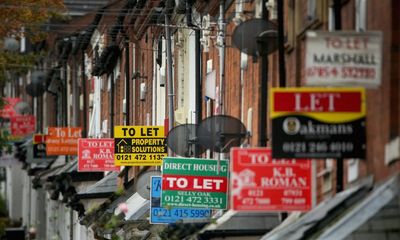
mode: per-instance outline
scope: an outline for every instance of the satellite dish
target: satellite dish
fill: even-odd
[[[243,123],[238,119],[231,116],[225,115],[217,115],[206,118],[202,121],[198,130],[198,136],[200,144],[209,149],[216,152],[225,153],[229,152],[231,147],[240,146],[243,142],[247,136],[247,131]]]
[[[149,170],[151,171],[147,171],[139,175],[137,180],[135,184],[135,188],[137,193],[142,197],[145,199],[150,200],[151,182],[151,177],[154,176],[161,176],[161,172],[156,170]]]
[[[252,19],[244,22],[238,25],[235,29],[233,33],[232,39],[233,43],[241,52],[245,53],[254,57],[265,55],[270,53],[274,51],[278,48],[277,33],[277,28],[272,22],[262,19]]]
[[[45,87],[43,85],[39,85],[31,83],[26,86],[26,90],[27,94],[33,97],[37,97],[42,95],[45,91]]]
[[[33,97],[37,97],[42,95],[45,91],[46,90],[45,83],[46,74],[42,71],[33,71],[31,75],[31,83],[26,86],[26,90],[29,95]]]
[[[31,114],[32,113],[31,110],[32,110],[30,105],[28,103],[24,102],[18,102],[14,107],[15,112],[21,115]]]
[[[37,85],[43,85],[45,81],[46,77],[45,73],[42,71],[35,71],[33,72],[32,72],[31,76],[31,80],[32,84]]]
[[[175,127],[169,131],[167,138],[167,146],[175,153],[180,156],[185,157],[193,157],[197,155],[201,154],[205,152],[206,148],[199,144],[199,140],[197,134],[199,130],[199,126],[196,124],[182,124]]]

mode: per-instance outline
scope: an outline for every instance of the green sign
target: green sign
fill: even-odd
[[[162,207],[179,207],[202,208],[227,209],[228,170],[228,161],[224,160],[220,160],[219,166],[217,160],[189,158],[178,158],[168,157],[163,159],[162,184],[162,190],[161,203]]]

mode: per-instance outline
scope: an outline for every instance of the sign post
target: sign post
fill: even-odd
[[[162,190],[161,203],[162,207],[179,207],[202,208],[225,209],[227,208],[228,166],[228,162],[225,160],[220,160],[220,166],[218,166],[218,161],[216,160],[189,158],[178,158],[168,157],[163,160]]]
[[[230,189],[231,209],[237,211],[307,211],[311,209],[312,205],[312,169],[310,159],[272,159],[271,148],[231,148],[231,172]]]
[[[160,166],[162,163],[162,159],[167,156],[167,148],[165,143],[164,128],[163,126],[115,126],[114,129],[115,142],[114,151],[114,158],[116,166]]]

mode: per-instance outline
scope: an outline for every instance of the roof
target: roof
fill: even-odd
[[[399,199],[400,193],[400,173],[398,173],[393,176],[387,181],[381,185],[376,187],[367,197],[349,212],[333,225],[324,231],[324,233],[318,238],[323,239],[343,239],[362,226],[366,221],[370,219],[379,212],[393,200]],[[397,209],[399,209],[400,201],[397,200]]]
[[[273,240],[284,239],[288,240],[307,239],[314,238],[321,233],[323,229],[332,224],[349,212],[352,208],[369,194],[372,188],[372,178],[368,178],[359,185],[334,195],[333,197],[322,202],[316,207],[307,213],[296,219],[290,218],[286,219],[282,224],[272,231],[264,236],[263,236],[262,240]],[[335,239],[341,239],[335,236]]]
[[[77,193],[76,196],[80,199],[100,198],[104,198],[108,197],[117,190],[117,183],[118,173],[116,172],[112,172],[99,181],[94,184],[90,186],[86,189]]]
[[[200,231],[199,235],[204,238],[209,238],[213,236],[217,237],[240,236],[261,236],[267,232],[275,228],[280,222],[278,213],[248,212],[240,212],[229,210],[219,217],[215,223],[208,224],[207,226]]]

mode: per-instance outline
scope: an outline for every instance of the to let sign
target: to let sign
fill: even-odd
[[[162,163],[162,159],[167,156],[167,149],[165,141],[164,128],[163,126],[115,126],[114,129],[115,142],[114,151],[114,158],[116,166],[160,166]]]
[[[114,161],[114,139],[110,138],[97,139],[81,138],[78,141],[78,171],[119,171],[119,167],[115,166]]]
[[[210,220],[212,211],[211,209],[191,208],[167,208],[161,207],[161,201],[162,179],[160,176],[151,176],[151,190],[150,194],[151,198],[150,213],[150,223],[155,224],[163,224],[174,223],[179,221],[183,221],[188,222],[192,221],[200,222],[198,221],[206,222]]]
[[[375,87],[379,86],[381,82],[382,48],[382,32],[363,32],[341,31],[334,32],[312,31],[308,31],[306,42],[306,65],[305,69],[306,77],[306,85],[333,86],[343,85],[348,86],[355,86]]]
[[[21,115],[16,111],[16,107],[18,103],[22,102],[22,99],[20,98],[4,98],[5,103],[6,102],[5,106],[1,109],[0,110],[0,117],[3,118],[10,118],[13,116]]]
[[[366,139],[365,124],[366,109],[365,88],[272,88],[270,96],[270,106],[272,122],[272,154],[274,158],[365,158],[365,143]]]
[[[11,134],[14,136],[20,136],[22,137],[31,134],[35,131],[35,127],[36,119],[34,115],[20,115],[18,116],[14,116],[10,117],[11,125]]]
[[[231,209],[238,211],[307,211],[311,209],[312,205],[312,172],[311,161],[308,159],[272,159],[271,148],[231,148],[231,177],[230,184],[231,190],[230,194],[231,204]]]
[[[81,133],[82,129],[79,127],[48,127],[48,134],[46,140],[46,153],[48,156],[53,155],[77,155],[78,139],[81,138]]]
[[[168,157],[163,159],[162,186],[162,190],[161,205],[164,207],[179,207],[202,208],[226,209],[227,205],[228,167],[228,162],[225,160],[220,160],[220,164],[218,167],[218,161],[216,160],[189,158],[176,158]]]

